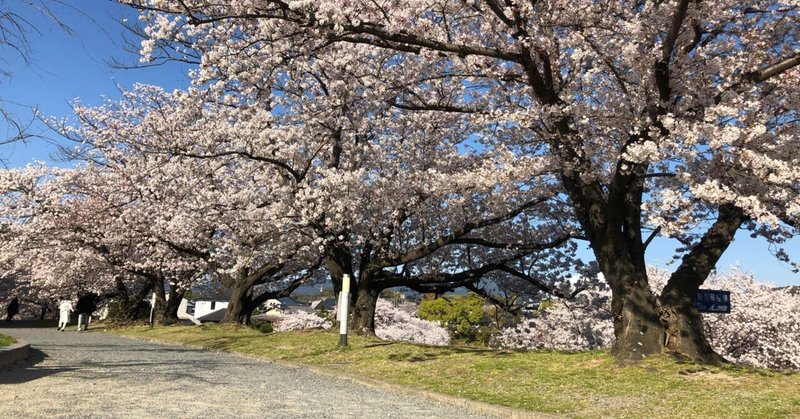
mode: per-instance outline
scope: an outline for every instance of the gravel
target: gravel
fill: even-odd
[[[394,394],[348,381],[319,375],[304,368],[281,365],[229,354],[151,343],[93,332],[59,331],[54,328],[31,328],[17,322],[17,328],[0,328],[0,332],[31,343],[32,355],[26,364],[0,372],[0,414],[5,417],[224,417],[250,418],[478,418],[486,415],[432,401]]]

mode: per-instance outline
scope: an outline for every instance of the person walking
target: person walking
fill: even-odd
[[[47,300],[43,299],[41,302],[40,307],[40,314],[39,319],[42,320],[45,318],[49,309],[49,305]]]
[[[92,313],[96,310],[95,297],[93,293],[88,293],[81,296],[76,303],[76,310],[79,314],[78,319],[78,331],[84,331],[88,329],[89,324]]]
[[[11,322],[13,317],[19,312],[19,302],[17,297],[14,297],[9,304],[7,308],[7,315],[6,320],[7,322]]]
[[[59,319],[58,330],[64,331],[69,321],[72,310],[72,302],[68,299],[64,297],[61,297],[59,307]]]

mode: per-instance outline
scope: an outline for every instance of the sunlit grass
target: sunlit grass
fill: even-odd
[[[10,345],[16,342],[16,340],[12,337],[4,335],[0,335],[0,347],[2,347]]]
[[[220,325],[201,326],[137,327],[108,329],[112,333],[259,356],[270,359],[312,366],[480,401],[539,412],[563,414],[572,417],[800,417],[800,375],[726,365],[702,365],[678,362],[668,357],[655,357],[633,366],[618,366],[606,351],[597,351],[571,354],[551,351],[517,352],[468,347],[442,348],[387,342],[350,335],[348,349],[337,348],[338,336],[335,332],[314,330],[310,331],[262,334],[250,328]]]

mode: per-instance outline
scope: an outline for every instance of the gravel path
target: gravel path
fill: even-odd
[[[444,404],[393,394],[347,381],[325,377],[299,367],[290,367],[233,355],[181,347],[156,344],[93,332],[57,331],[53,328],[26,328],[20,321],[17,327],[9,328],[0,325],[0,333],[28,341],[32,348],[32,357],[26,365],[0,372],[0,414],[6,418],[23,417],[160,417],[357,418],[476,418],[487,416]]]

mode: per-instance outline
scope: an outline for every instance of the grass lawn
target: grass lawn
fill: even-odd
[[[616,365],[606,351],[598,351],[572,354],[548,351],[520,352],[467,347],[441,348],[389,342],[350,336],[350,348],[337,349],[338,333],[330,331],[310,331],[263,334],[249,328],[220,325],[199,326],[137,327],[105,329],[111,333],[253,355],[326,369],[490,403],[533,411],[577,417],[800,417],[800,375],[750,368],[679,363],[668,357],[655,357],[635,366]]]
[[[10,345],[16,342],[16,340],[12,337],[4,335],[0,335],[0,347],[2,347]]]

